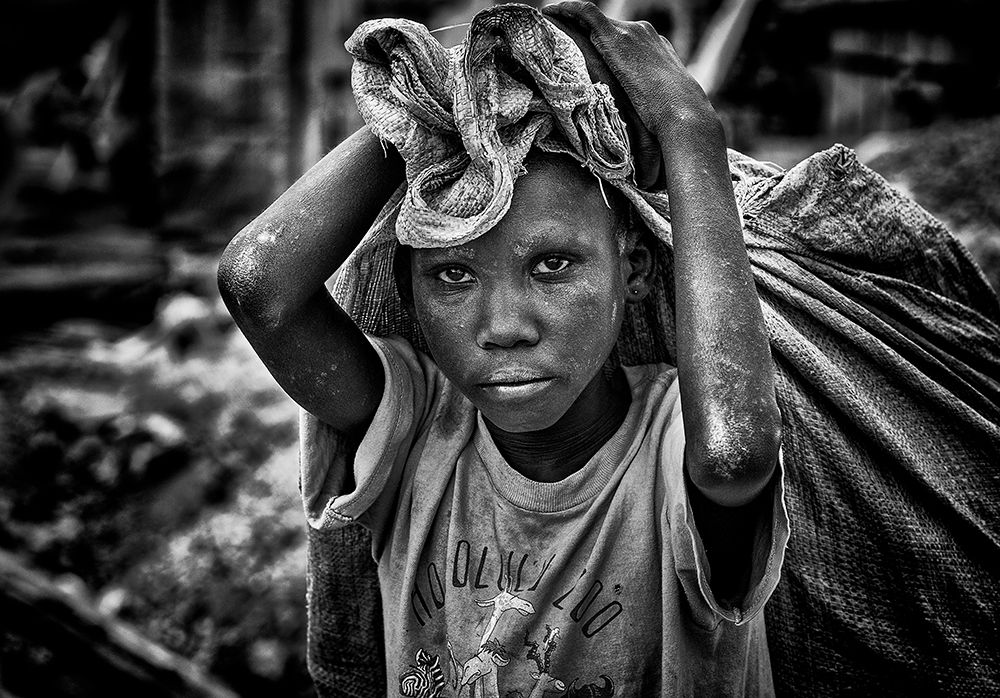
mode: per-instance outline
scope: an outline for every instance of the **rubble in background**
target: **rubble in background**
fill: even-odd
[[[108,342],[97,325],[84,332],[78,320],[60,334],[66,343],[12,352],[0,360],[3,408],[0,412],[0,547],[14,551],[27,565],[47,571],[63,589],[110,615],[132,623],[149,639],[190,659],[243,695],[313,695],[305,667],[304,625],[305,559],[301,506],[298,498],[295,445],[296,408],[277,387],[230,320],[220,302],[180,293],[162,300],[150,327]],[[14,691],[19,681],[45,681],[45,652],[20,656],[18,639],[0,631],[0,659],[6,687]]]

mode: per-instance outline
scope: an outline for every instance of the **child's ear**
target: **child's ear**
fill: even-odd
[[[628,273],[626,281],[626,302],[637,303],[643,300],[649,293],[655,268],[655,258],[650,244],[645,235],[640,234],[635,236],[635,242],[629,245],[627,251]]]

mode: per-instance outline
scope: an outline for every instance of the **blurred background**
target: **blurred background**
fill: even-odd
[[[227,241],[323,154],[361,125],[350,90],[350,60],[342,44],[359,23],[372,17],[405,16],[434,28],[460,25],[491,3],[486,0],[8,0],[0,6],[0,696],[85,696],[144,691],[144,695],[312,696],[305,664],[305,542],[296,471],[296,413],[234,328],[215,288],[215,265]],[[672,41],[719,108],[732,147],[786,167],[837,141],[855,147],[860,158],[943,220],[966,244],[996,289],[1000,286],[1000,67],[991,43],[991,0],[607,0],[598,4],[613,17],[648,20]],[[447,46],[461,40],[464,26],[437,34]]]

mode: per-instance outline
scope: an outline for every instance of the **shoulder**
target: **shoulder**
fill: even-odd
[[[622,367],[632,391],[633,403],[639,403],[643,408],[644,417],[642,421],[648,422],[656,418],[665,418],[666,423],[672,419],[674,411],[680,409],[680,397],[676,368],[665,363],[656,363]]]
[[[412,428],[415,434],[436,430],[449,432],[458,424],[466,424],[474,413],[474,408],[464,395],[451,383],[428,354],[415,347],[406,339],[398,335],[380,336],[366,335],[382,361],[386,379],[385,388],[378,414],[372,425],[387,427],[412,405]]]
[[[632,428],[634,432],[635,455],[643,461],[658,463],[659,467],[653,470],[664,474],[667,481],[672,480],[671,471],[678,470],[683,460],[684,434],[680,395],[676,367],[661,363],[623,367],[632,390],[633,410],[636,416]]]
[[[396,378],[394,388],[400,389],[399,382],[413,383],[412,387],[420,392],[422,386],[426,392],[436,392],[442,390],[446,379],[430,356],[416,348],[406,339],[398,335],[377,336],[365,334],[365,336],[375,350],[381,361],[387,382],[387,386]]]

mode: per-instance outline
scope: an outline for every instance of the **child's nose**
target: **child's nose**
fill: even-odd
[[[511,348],[521,344],[529,346],[536,344],[540,338],[538,324],[528,302],[519,291],[512,289],[496,289],[489,293],[483,294],[481,306],[481,315],[477,333],[477,344],[484,349],[499,348]]]

